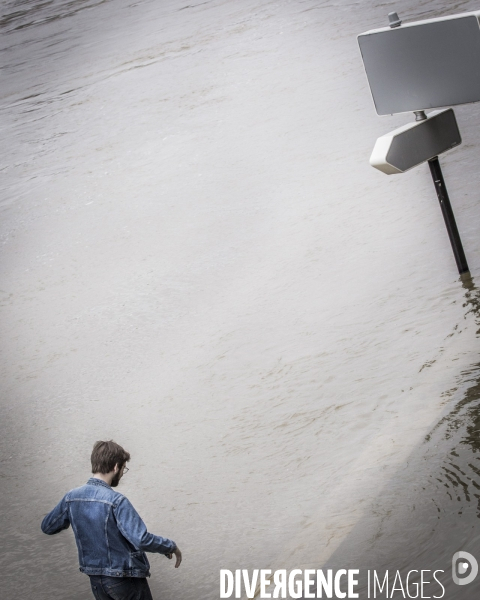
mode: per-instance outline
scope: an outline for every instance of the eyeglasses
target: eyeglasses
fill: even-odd
[[[124,475],[126,473],[130,470],[128,469],[130,468],[124,467],[123,472]]]

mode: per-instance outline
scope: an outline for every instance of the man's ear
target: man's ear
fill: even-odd
[[[116,465],[115,463],[114,470],[114,474],[116,474],[120,471],[120,467],[118,463]]]

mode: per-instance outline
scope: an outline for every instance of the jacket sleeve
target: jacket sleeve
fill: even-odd
[[[52,535],[68,528],[70,524],[68,513],[67,503],[64,497],[52,511],[45,516],[41,524],[41,529],[45,534]]]
[[[169,554],[175,550],[176,546],[175,542],[169,539],[154,535],[148,532],[144,523],[128,499],[123,496],[114,510],[114,513],[118,527],[123,536],[134,546],[140,550],[146,552],[165,554]]]

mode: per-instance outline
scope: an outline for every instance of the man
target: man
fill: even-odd
[[[55,534],[72,525],[78,549],[80,571],[89,575],[93,594],[97,600],[153,600],[146,578],[150,576],[150,567],[145,551],[163,554],[169,558],[176,557],[175,569],[180,566],[182,555],[178,547],[172,540],[151,534],[128,499],[113,489],[128,470],[125,465],[130,459],[130,454],[113,441],[97,441],[94,446],[91,457],[93,475],[86,484],[67,493],[57,506],[43,520],[41,526],[43,532],[50,535]]]

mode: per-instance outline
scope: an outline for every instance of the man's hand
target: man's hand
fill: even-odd
[[[177,569],[180,565],[182,561],[182,554],[178,547],[176,547],[176,548],[172,553],[166,554],[166,556],[168,559],[172,559],[172,556],[175,555],[176,557],[175,569],[176,567]]]

